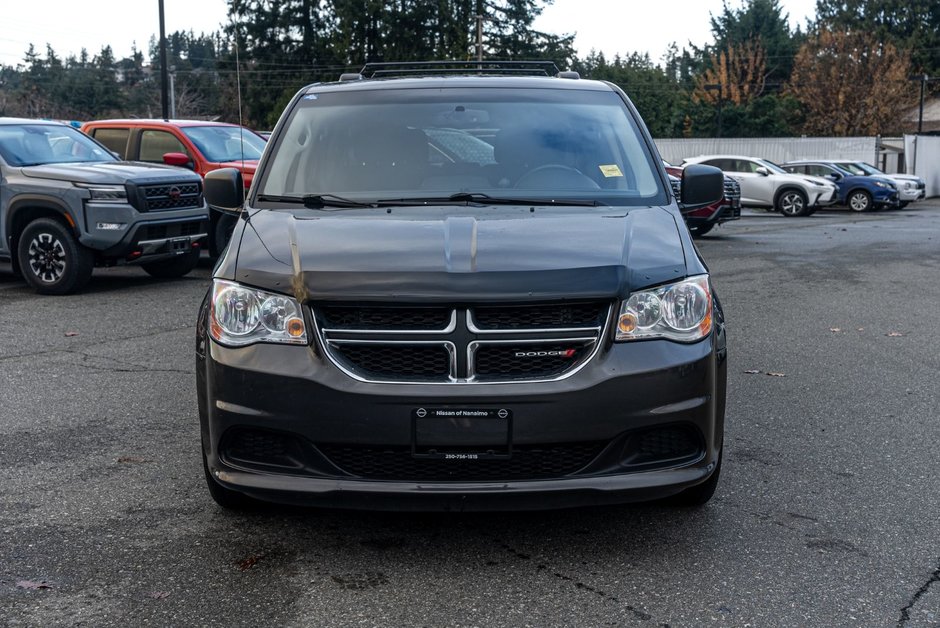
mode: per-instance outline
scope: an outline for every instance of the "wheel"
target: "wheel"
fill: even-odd
[[[48,218],[40,218],[28,224],[20,236],[17,249],[18,264],[25,280],[40,294],[61,295],[67,294],[80,290],[90,279],[94,264],[94,256],[92,251],[81,245],[67,227],[56,220]]]
[[[897,209],[903,209],[910,204],[910,201],[902,201],[897,205]]]
[[[229,510],[250,510],[258,508],[261,503],[244,494],[224,487],[213,478],[209,470],[207,458],[204,447],[201,447],[204,472],[205,478],[209,492],[214,501],[220,506]]]
[[[701,237],[710,232],[713,228],[715,223],[711,223],[688,228],[693,237]]]
[[[791,217],[805,216],[809,210],[807,206],[807,197],[802,191],[794,189],[787,189],[780,193],[777,199],[776,207],[777,211],[781,212],[784,216]]]
[[[685,507],[696,507],[704,505],[711,499],[715,492],[719,482],[722,460],[722,454],[720,451],[717,464],[711,476],[704,482],[686,489],[669,499],[669,503],[676,506]]]
[[[193,270],[198,263],[199,253],[198,249],[171,258],[159,261],[142,264],[143,270],[155,278],[176,278],[184,276]]]
[[[210,250],[210,254],[214,258],[220,257],[224,251],[230,239],[236,225],[237,218],[223,214],[218,217],[213,226]]]
[[[848,206],[852,211],[859,212],[869,211],[872,207],[872,198],[870,194],[863,190],[855,190],[849,194],[846,201]]]

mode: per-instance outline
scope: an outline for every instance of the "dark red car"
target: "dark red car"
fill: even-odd
[[[740,219],[741,214],[740,195],[740,185],[730,177],[724,176],[724,195],[721,200],[713,204],[700,208],[682,212],[692,236],[700,237],[712,230],[715,226],[730,221]],[[682,175],[682,168],[663,162],[674,189],[678,193],[678,185]]]

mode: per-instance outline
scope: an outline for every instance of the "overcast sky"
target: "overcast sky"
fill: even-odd
[[[23,55],[31,42],[43,56],[48,42],[62,59],[85,48],[94,56],[104,45],[111,45],[117,59],[129,55],[134,41],[139,49],[146,51],[150,37],[159,31],[158,0],[35,0],[3,0],[0,19],[0,63],[7,65],[22,63]],[[546,9],[535,25],[539,30],[561,34],[576,32],[575,46],[582,57],[593,48],[611,57],[616,53],[649,52],[654,61],[659,61],[670,42],[676,42],[680,48],[690,42],[700,46],[710,40],[709,14],[721,11],[722,0],[555,0],[554,5]],[[226,0],[165,0],[166,31],[191,30],[197,33],[216,31],[226,19],[227,5]],[[802,25],[814,14],[815,0],[782,0],[781,4],[789,15],[791,26]],[[731,7],[739,7],[743,0],[728,0]]]

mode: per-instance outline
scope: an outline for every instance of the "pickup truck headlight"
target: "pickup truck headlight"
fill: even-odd
[[[77,186],[85,189],[89,192],[91,201],[100,202],[124,203],[127,202],[127,193],[124,186],[110,185],[83,185],[77,184]]]
[[[677,282],[651,289],[632,293],[622,304],[617,326],[616,341],[661,338],[682,342],[694,342],[706,337],[712,329],[712,297],[708,275],[699,275]]]
[[[293,297],[266,292],[224,280],[213,280],[209,330],[212,338],[223,345],[234,346],[243,346],[259,342],[307,345],[307,335],[300,305]]]

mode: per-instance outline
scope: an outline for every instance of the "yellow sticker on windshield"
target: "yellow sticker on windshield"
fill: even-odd
[[[599,165],[599,169],[600,169],[604,177],[610,178],[615,177],[622,177],[624,176],[618,165],[614,164],[609,165]]]

